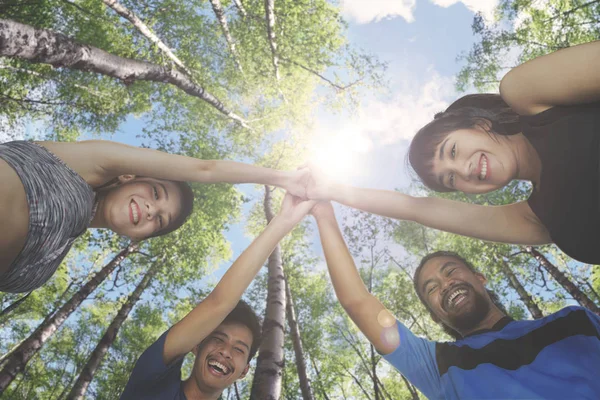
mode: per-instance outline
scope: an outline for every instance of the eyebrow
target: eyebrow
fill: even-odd
[[[444,270],[451,266],[456,265],[458,264],[454,261],[448,261],[440,268],[440,272],[444,272]],[[422,291],[424,292],[426,288],[427,285],[435,279],[431,278],[425,281],[422,286]]]
[[[445,147],[449,139],[447,137],[446,140],[441,144],[439,152],[438,157],[440,161],[444,159]],[[444,178],[443,174],[439,174],[441,175],[438,175],[438,180],[440,184],[440,185],[444,186],[443,178]]]
[[[229,337],[226,333],[219,331],[215,331],[214,330],[213,335],[217,335],[222,336],[228,339],[229,339]],[[235,343],[244,346],[249,352],[250,348],[245,342],[244,342],[240,340],[235,340]]]
[[[160,182],[157,183],[162,187],[162,188],[164,192],[166,200],[168,201],[169,197],[169,195],[167,190],[164,184]],[[167,226],[171,224],[172,218],[172,216],[170,212],[168,215],[168,221]]]

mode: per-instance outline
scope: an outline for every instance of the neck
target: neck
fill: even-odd
[[[536,186],[538,186],[541,174],[542,165],[538,153],[526,137],[521,133],[506,138],[511,142],[516,158],[518,168],[516,179],[519,179],[531,181]]]
[[[101,192],[97,194],[97,206],[95,215],[91,222],[89,227],[94,228],[109,228],[105,218],[104,213],[104,197]]]
[[[188,379],[183,382],[183,390],[187,400],[217,400],[223,391],[214,392],[207,389],[200,389],[197,383],[193,378],[193,373]]]
[[[463,337],[477,331],[486,329],[490,329],[501,319],[507,315],[502,312],[494,305],[493,304],[486,316],[476,326],[471,329],[463,331],[458,331]]]

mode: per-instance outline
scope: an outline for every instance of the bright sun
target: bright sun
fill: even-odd
[[[314,135],[310,147],[310,160],[311,164],[322,170],[326,175],[333,179],[344,181],[349,177],[360,172],[360,163],[361,153],[368,152],[370,145],[370,141],[356,132],[347,131],[327,134],[321,133]]]

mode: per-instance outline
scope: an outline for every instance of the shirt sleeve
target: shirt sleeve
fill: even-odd
[[[599,336],[600,334],[600,316],[594,313],[587,309],[585,309],[589,318],[594,326],[596,327],[598,334]]]
[[[164,345],[168,331],[162,334],[149,348],[144,351],[136,363],[123,393],[120,399],[123,400],[135,398],[140,395],[159,388],[162,390],[172,387],[176,389],[181,385],[181,367],[183,363],[184,357],[180,357],[166,366],[163,360],[163,355]]]
[[[435,354],[435,349],[436,343],[416,336],[400,322],[396,321],[400,339],[400,344],[393,352],[384,356],[384,359],[390,363],[428,398],[433,399],[440,398],[442,393],[440,377]]]

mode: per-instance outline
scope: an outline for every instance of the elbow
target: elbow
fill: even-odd
[[[202,177],[200,181],[210,183],[214,181],[214,177],[217,166],[217,161],[213,160],[198,160],[197,173]]]

